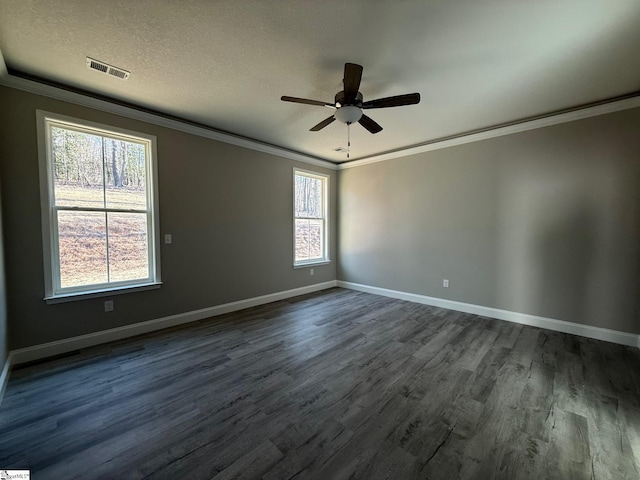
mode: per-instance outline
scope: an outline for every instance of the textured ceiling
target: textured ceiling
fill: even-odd
[[[373,136],[357,124],[351,128],[352,160],[640,91],[640,0],[596,0],[336,1],[238,0],[234,1],[156,0],[0,0],[0,50],[10,72],[19,72],[96,93],[319,158],[344,162],[345,155],[332,150],[347,144],[347,126],[335,122],[318,133],[308,129],[332,113],[328,108],[280,102],[281,94],[330,101],[340,89],[345,61],[365,66],[360,88],[365,100],[413,92],[423,95],[420,105],[367,111],[385,130]],[[130,79],[123,81],[86,69],[86,56],[132,71]]]

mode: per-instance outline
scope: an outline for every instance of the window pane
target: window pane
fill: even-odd
[[[143,210],[147,208],[146,184],[146,150],[143,144],[104,138],[105,150],[106,196],[106,208],[123,209],[132,209]]]
[[[107,271],[106,230],[105,213],[99,212],[73,212],[63,211],[58,213],[59,254],[60,266],[60,279],[62,288],[103,283],[108,282]]]
[[[323,254],[324,250],[323,245],[323,220],[308,220],[296,219],[295,224],[296,233],[295,238],[295,261],[301,261],[319,259],[323,258]]]
[[[111,282],[125,281],[139,279],[145,279],[149,277],[148,253],[147,220],[146,214],[116,213],[108,213],[109,249],[109,270]]]
[[[295,219],[295,261],[303,261],[309,258],[308,251],[309,253],[308,225],[309,220],[305,220]]]
[[[321,179],[313,178],[302,175],[295,175],[295,217],[301,217],[322,218],[323,214],[323,202],[322,198],[323,192],[323,182]]]
[[[55,204],[59,206],[92,207],[104,208],[102,148],[102,137],[52,126],[51,131],[51,144],[53,159],[54,189]]]

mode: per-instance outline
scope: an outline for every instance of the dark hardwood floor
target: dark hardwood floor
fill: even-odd
[[[341,289],[332,290],[279,302],[116,343],[87,349],[75,355],[13,370],[0,413],[0,468],[30,468],[34,479],[356,479],[640,479],[640,350],[457,312]]]

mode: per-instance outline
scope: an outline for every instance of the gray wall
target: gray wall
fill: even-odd
[[[340,262],[337,277],[342,280],[640,334],[639,296],[640,290],[640,108],[349,169],[340,172],[339,198]],[[444,278],[451,280],[449,289],[441,287]]]
[[[336,176],[334,171],[235,146],[0,86],[0,122],[3,140],[0,149],[4,218],[10,348],[15,349],[143,321],[336,279],[336,262],[315,268],[315,276],[310,276],[309,268],[293,269],[293,166],[331,175],[330,204],[335,217],[336,195]],[[114,296],[115,312],[105,313],[102,298],[50,305],[43,301],[44,287],[35,112],[36,108],[157,136],[161,234],[173,233],[173,245],[162,245],[161,252],[163,285],[160,289]],[[336,259],[335,228],[331,228],[330,255]]]

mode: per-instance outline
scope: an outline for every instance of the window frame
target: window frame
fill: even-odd
[[[156,288],[161,286],[159,210],[157,167],[157,140],[155,136],[41,110],[36,110],[40,183],[42,236],[45,289],[44,300],[48,303],[56,303]],[[145,144],[145,162],[147,206],[143,211],[110,208],[74,207],[65,207],[61,209],[55,205],[55,180],[51,138],[51,125],[104,137]],[[82,211],[147,213],[147,239],[149,274],[148,278],[107,283],[61,288],[60,267],[58,245],[58,222],[55,217],[59,211]]]
[[[330,263],[329,244],[329,188],[330,176],[312,171],[294,167],[292,180],[293,186],[293,268],[299,268],[310,267]],[[321,180],[323,185],[322,192],[322,217],[323,227],[322,250],[322,258],[299,261],[296,260],[296,219],[305,219],[308,217],[297,217],[295,208],[296,188],[296,176],[299,175]]]

